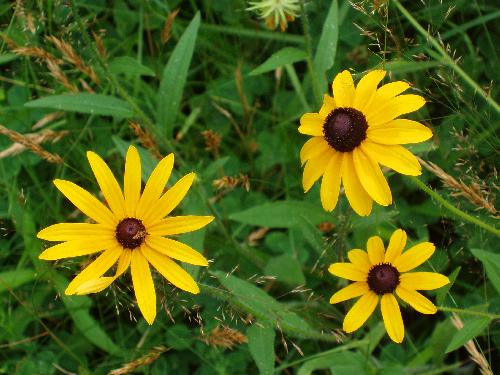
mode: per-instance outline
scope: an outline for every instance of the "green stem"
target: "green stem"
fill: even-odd
[[[455,215],[462,219],[480,227],[498,236],[500,235],[500,230],[460,210],[454,206],[429,187],[423,182],[416,177],[410,177],[413,182],[422,190],[426,193],[433,198],[444,207]]]
[[[445,312],[451,312],[459,314],[463,314],[479,316],[486,317],[490,319],[500,319],[500,314],[494,314],[470,310],[455,308],[450,307],[438,306],[438,310]]]
[[[458,65],[448,54],[438,41],[428,33],[398,0],[393,0],[394,3],[399,10],[403,15],[415,28],[421,35],[425,37],[428,42],[442,55],[443,61],[445,63],[457,73],[469,87],[479,94],[496,112],[500,114],[500,108],[499,104],[478,85],[466,72],[461,69]]]

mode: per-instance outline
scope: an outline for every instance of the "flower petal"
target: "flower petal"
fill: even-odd
[[[373,201],[361,184],[356,173],[353,162],[352,153],[346,153],[343,158],[343,161],[341,174],[346,196],[351,206],[356,213],[361,216],[368,216],[371,212]]]
[[[334,263],[329,266],[328,271],[335,276],[336,276],[353,281],[367,281],[367,273],[350,263]]]
[[[328,144],[323,137],[312,137],[305,143],[300,152],[300,158],[302,166],[307,160],[313,159],[328,152],[332,148]]]
[[[404,326],[398,302],[392,293],[387,293],[382,296],[381,301],[381,311],[385,327],[387,332],[389,336],[394,342],[399,343],[403,342],[404,334]]]
[[[147,232],[151,235],[158,236],[175,235],[194,231],[204,227],[210,223],[214,220],[213,216],[188,216],[184,216],[168,217],[159,221],[155,224],[147,228]]]
[[[368,104],[363,111],[365,114],[369,114],[378,111],[379,108],[385,105],[388,101],[392,99],[396,96],[407,90],[410,86],[409,84],[403,81],[394,81],[396,82],[391,82],[380,87],[376,92],[372,100]]]
[[[391,236],[385,255],[384,263],[392,263],[401,255],[402,251],[406,245],[407,237],[406,232],[401,229],[396,229]]]
[[[404,286],[400,285],[396,288],[396,293],[398,296],[400,298],[411,306],[416,310],[424,314],[436,314],[437,310],[436,306],[429,300],[417,291],[403,287]]]
[[[195,265],[204,266],[208,266],[208,262],[206,258],[200,253],[189,246],[183,243],[170,239],[162,237],[156,236],[146,236],[146,244],[154,250],[171,258],[173,258],[183,262]]]
[[[150,325],[154,322],[156,315],[156,296],[155,289],[150,269],[148,262],[143,254],[143,248],[133,250],[131,257],[131,268],[132,280],[135,294],[139,308],[146,321]]]
[[[378,203],[384,206],[391,204],[392,200],[392,195],[388,184],[378,164],[370,157],[368,157],[359,147],[353,150],[353,160],[357,175],[365,191]]]
[[[320,191],[320,196],[323,208],[327,211],[332,211],[336,207],[338,200],[340,190],[343,153],[335,152],[333,156],[328,163],[322,179]],[[325,159],[323,159],[323,163],[325,163]]]
[[[358,281],[360,282],[355,282],[334,293],[330,299],[330,304],[333,304],[345,301],[365,294],[369,292],[369,288],[367,282]]]
[[[414,246],[406,251],[393,262],[393,266],[397,268],[399,272],[406,272],[413,269],[417,267],[423,263],[432,256],[435,250],[434,244],[428,242],[424,242]]]
[[[140,197],[142,183],[141,170],[141,162],[139,154],[137,150],[134,146],[129,146],[126,156],[124,179],[124,196],[126,213],[128,217],[135,217],[138,204]]]
[[[174,163],[174,154],[171,153],[159,162],[152,172],[147,182],[137,208],[137,217],[145,217],[150,211],[155,209],[157,201],[160,197],[171,174]]]
[[[154,210],[149,211],[148,215],[143,216],[143,221],[150,224],[148,225],[153,225],[160,220],[169,214],[172,210],[176,208],[186,195],[192,184],[196,176],[195,173],[191,172],[179,179],[154,205]]]
[[[117,246],[117,241],[113,238],[108,237],[106,238],[89,238],[85,240],[74,240],[58,244],[48,248],[39,255],[39,259],[46,260],[57,260],[59,259],[76,257],[90,254]]]
[[[324,155],[318,155],[317,157],[309,159],[305,165],[303,173],[302,181],[304,192],[307,193],[311,189],[314,184],[324,173],[328,164],[328,160],[330,160],[334,154],[330,148]]]
[[[384,245],[382,239],[378,236],[373,236],[368,239],[367,244],[367,248],[369,260],[372,265],[377,265],[383,263],[384,259],[384,251],[385,253]]]
[[[121,246],[116,246],[105,251],[88,266],[75,277],[69,284],[65,291],[65,295],[70,295],[74,294],[79,286],[86,282],[90,280],[96,279],[100,277],[110,269],[120,256],[123,250]]]
[[[401,144],[419,143],[427,140],[432,137],[432,131],[427,127],[415,121],[406,119],[396,119],[380,126],[370,126],[367,131],[367,138],[374,142],[390,145]]]
[[[335,109],[336,105],[334,98],[324,93],[323,104],[319,112],[319,114],[325,118]]]
[[[414,155],[402,146],[398,145],[382,145],[366,140],[361,146],[361,148],[366,155],[381,164],[394,170],[399,173],[406,175],[417,176],[421,174],[421,168],[420,164]]]
[[[425,99],[419,95],[409,94],[398,96],[388,101],[376,111],[371,112],[367,114],[367,121],[370,127],[384,124],[402,115],[416,111],[425,105]]]
[[[352,76],[350,72],[345,70],[340,73],[336,75],[332,84],[333,93],[335,102],[337,107],[351,107],[354,98],[355,90],[354,84]]]
[[[361,270],[367,274],[365,275],[367,275],[372,265],[369,260],[367,252],[363,250],[359,249],[353,249],[348,252],[348,258],[351,263],[357,268]]]
[[[198,294],[200,291],[198,286],[192,277],[181,267],[165,255],[161,254],[146,246],[142,250],[145,256],[148,260],[156,269],[159,272],[171,283],[176,287],[194,294]]]
[[[354,100],[352,106],[362,112],[365,107],[371,100],[375,94],[377,89],[378,84],[382,81],[386,74],[385,70],[373,70],[364,75],[358,83],[356,87],[355,92]]]
[[[88,239],[91,237],[114,237],[114,230],[101,224],[79,223],[57,223],[41,230],[37,235],[38,238],[50,241],[68,241],[73,240]]]
[[[405,273],[400,276],[400,282],[403,287],[407,289],[418,290],[432,290],[440,288],[450,283],[449,278],[441,274],[432,272],[412,272],[410,273]]]
[[[57,189],[61,191],[77,208],[87,216],[99,223],[104,224],[108,226],[115,227],[117,220],[111,211],[97,199],[88,192],[79,186],[69,181],[56,179],[53,182]]]
[[[343,328],[345,332],[350,333],[360,328],[367,320],[371,315],[375,309],[378,303],[378,295],[370,291],[363,295],[353,306],[345,316],[343,324]]]
[[[306,113],[301,117],[300,121],[300,125],[298,129],[299,133],[307,135],[316,136],[323,136],[323,126],[325,118],[318,113]]]
[[[89,163],[106,201],[113,212],[117,217],[122,218],[125,216],[125,205],[122,191],[111,170],[101,157],[94,152],[88,151],[87,156]]]

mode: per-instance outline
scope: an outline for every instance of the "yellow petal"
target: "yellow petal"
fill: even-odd
[[[384,124],[402,115],[416,111],[425,105],[425,99],[418,95],[408,94],[398,96],[392,99],[387,102],[377,110],[367,114],[367,121],[370,127]]]
[[[147,236],[146,239],[146,244],[154,250],[171,258],[173,258],[183,262],[195,265],[204,266],[208,266],[208,262],[206,258],[200,253],[189,246],[183,243],[170,239],[162,237],[156,236]]]
[[[379,110],[379,108],[385,105],[388,101],[392,99],[396,96],[407,90],[411,86],[407,83],[402,81],[396,81],[384,85],[379,88],[371,101],[365,108],[363,112],[366,114],[369,114]]]
[[[135,294],[139,308],[147,323],[151,325],[154,321],[156,316],[156,296],[155,289],[148,262],[143,255],[142,247],[139,249],[134,249],[131,258],[131,268],[132,280]]]
[[[142,183],[141,182],[141,163],[139,154],[137,150],[134,146],[129,146],[126,156],[124,179],[124,196],[126,213],[128,217],[135,217],[137,207],[140,197]]]
[[[354,84],[352,76],[350,72],[345,70],[335,76],[332,86],[334,97],[335,103],[337,107],[351,107],[353,100],[355,92]]]
[[[367,282],[355,282],[340,290],[333,294],[330,300],[330,304],[333,304],[345,301],[365,294],[369,292],[369,288]]]
[[[364,153],[372,159],[383,165],[392,169],[399,173],[407,175],[416,176],[421,175],[421,168],[420,164],[414,155],[402,146],[398,145],[381,145],[367,140],[360,146]]]
[[[328,161],[331,160],[334,153],[330,148],[324,155],[319,155],[314,158],[309,159],[305,165],[303,173],[302,181],[304,192],[307,193],[311,189],[314,184],[324,173],[328,164]]]
[[[323,208],[327,211],[332,211],[336,207],[338,200],[340,190],[343,153],[339,152],[335,152],[335,153],[328,163],[322,179],[320,191],[320,196]],[[323,162],[324,164],[326,160],[324,158]]]
[[[307,160],[313,159],[324,154],[328,152],[332,148],[328,144],[323,137],[312,137],[305,143],[300,152],[300,158],[302,166]]]
[[[367,273],[350,263],[334,263],[329,266],[328,271],[332,274],[339,277],[353,281],[367,281]]]
[[[401,255],[402,251],[406,245],[407,237],[406,232],[401,229],[396,229],[391,236],[385,255],[384,263],[392,263]]]
[[[323,126],[325,118],[318,113],[306,113],[301,117],[300,121],[300,125],[298,131],[303,134],[314,136],[323,136]]]
[[[373,70],[368,73],[361,78],[356,87],[354,100],[352,106],[362,112],[366,105],[370,102],[372,98],[375,94],[378,85],[386,75],[386,72],[382,70]]]
[[[102,158],[93,152],[87,152],[87,157],[92,170],[100,187],[106,201],[113,212],[117,217],[122,218],[125,216],[125,205],[123,195],[121,189],[112,172]]]
[[[385,327],[387,332],[389,336],[394,342],[399,343],[403,342],[404,334],[404,326],[400,310],[398,303],[396,299],[392,293],[387,293],[382,296],[381,301],[381,311]]]
[[[89,238],[85,240],[74,240],[58,244],[48,248],[39,255],[39,259],[46,260],[57,260],[59,259],[76,257],[90,254],[117,246],[117,241],[113,238],[108,237],[106,238]]]
[[[435,250],[435,246],[429,242],[424,242],[414,246],[405,252],[394,261],[393,264],[398,270],[400,272],[406,272],[413,269],[417,267],[423,263],[432,256]]]
[[[336,106],[334,98],[324,93],[323,104],[319,112],[319,114],[325,118],[334,110]]]
[[[372,265],[377,265],[383,263],[384,259],[384,245],[382,239],[378,236],[373,236],[368,239],[367,244],[367,248],[369,260]]]
[[[172,210],[176,208],[186,195],[192,184],[195,178],[195,173],[191,172],[183,177],[169,189],[167,191],[154,205],[154,209],[150,211],[148,215],[143,216],[143,221],[150,224],[148,225],[153,225],[169,214]]]
[[[96,279],[100,277],[113,266],[123,251],[121,246],[117,246],[107,250],[104,252],[88,266],[75,277],[69,284],[65,291],[65,295],[70,295],[74,294],[79,286],[86,282],[90,280]]]
[[[396,289],[396,293],[398,296],[400,298],[411,306],[416,310],[424,314],[436,314],[437,310],[436,306],[429,300],[417,291],[410,289],[405,288],[400,284]]]
[[[342,166],[342,180],[344,187],[346,196],[351,206],[356,213],[361,216],[368,216],[371,212],[373,201],[361,184],[358,178],[353,162],[352,153],[345,153]]]
[[[178,216],[174,217],[168,217],[159,221],[155,224],[147,228],[147,232],[151,235],[162,236],[180,234],[194,231],[204,227],[210,223],[214,220],[214,216]]]
[[[97,222],[114,228],[117,222],[117,220],[111,211],[103,204],[88,192],[77,185],[69,181],[56,179],[53,182],[56,187],[81,211],[86,215]]]
[[[77,223],[58,223],[60,224],[55,224],[41,230],[37,235],[38,238],[51,241],[66,241],[84,239],[88,239],[91,237],[114,237],[114,229],[101,224]]]
[[[343,324],[343,328],[345,332],[350,333],[360,328],[367,320],[371,315],[375,309],[378,303],[378,295],[370,291],[363,295],[353,306],[345,316]]]
[[[200,291],[198,286],[192,277],[181,267],[168,257],[153,250],[147,247],[144,247],[143,252],[148,260],[170,283],[179,288],[194,294],[198,294]]]
[[[350,262],[357,268],[361,270],[367,275],[372,265],[369,260],[367,252],[360,249],[354,249],[349,251],[347,255]]]
[[[391,204],[392,200],[392,195],[388,184],[378,164],[373,159],[368,157],[359,147],[353,150],[353,160],[357,175],[365,191],[378,203],[384,206]]]
[[[415,121],[406,119],[397,119],[376,127],[374,126],[370,126],[367,131],[367,138],[374,142],[390,145],[399,144],[421,143],[432,137],[432,131],[425,126]]]
[[[162,159],[154,169],[147,182],[137,208],[137,217],[144,217],[152,210],[156,207],[157,201],[160,197],[171,174],[174,163],[174,154],[170,154]]]
[[[401,286],[407,289],[418,290],[431,290],[440,288],[450,283],[449,278],[441,274],[432,272],[412,272],[410,273],[405,273],[400,276],[400,280]]]

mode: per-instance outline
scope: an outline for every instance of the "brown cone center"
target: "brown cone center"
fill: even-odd
[[[115,235],[117,240],[124,248],[133,249],[139,247],[143,243],[145,238],[147,234],[146,229],[141,220],[134,218],[126,218],[119,222],[118,226],[117,224]]]

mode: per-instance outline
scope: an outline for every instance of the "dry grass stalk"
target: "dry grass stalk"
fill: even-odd
[[[163,45],[167,43],[171,36],[171,31],[173,24],[174,21],[180,10],[181,9],[176,9],[168,15],[161,32],[161,42]]]
[[[238,186],[242,186],[247,192],[250,190],[250,184],[248,176],[240,173],[239,175],[235,176],[225,176],[219,179],[214,180],[212,184],[216,189],[220,190],[225,188],[231,190]]]
[[[217,133],[214,131],[209,129],[209,130],[202,131],[201,133],[205,140],[205,145],[206,145],[205,149],[211,151],[217,158],[219,154],[219,148],[221,141],[221,136]]]
[[[489,364],[484,356],[477,348],[473,340],[469,340],[464,346],[468,353],[472,361],[474,361],[479,367],[480,371],[482,375],[494,375]],[[459,330],[463,329],[464,325],[460,318],[457,314],[453,313],[451,320],[453,325]]]
[[[134,133],[143,147],[147,149],[151,152],[153,156],[159,160],[163,158],[159,150],[158,146],[156,142],[148,131],[141,128],[140,124],[133,122],[129,122],[129,126],[134,132]]]
[[[159,346],[152,349],[151,351],[135,360],[128,363],[124,364],[121,368],[110,371],[107,375],[121,375],[131,373],[139,367],[148,365],[152,363],[158,359],[161,355],[170,349],[163,346]]]
[[[237,330],[231,328],[223,325],[219,325],[214,329],[212,330],[208,336],[202,338],[202,340],[208,345],[219,347],[226,349],[233,349],[234,346],[247,342],[247,337]]]
[[[7,128],[0,124],[0,133],[6,136],[13,141],[23,146],[39,156],[43,159],[49,162],[54,163],[60,164],[64,163],[63,159],[59,155],[50,153],[44,149],[38,144],[29,137]]]
[[[461,181],[456,180],[454,177],[448,174],[442,169],[434,163],[425,161],[420,158],[418,158],[421,164],[428,170],[440,178],[443,184],[455,190],[452,196],[463,196],[472,204],[481,209],[485,209],[492,214],[496,216],[497,211],[493,204],[485,198],[484,193],[478,184],[473,184],[472,186],[468,186]]]

